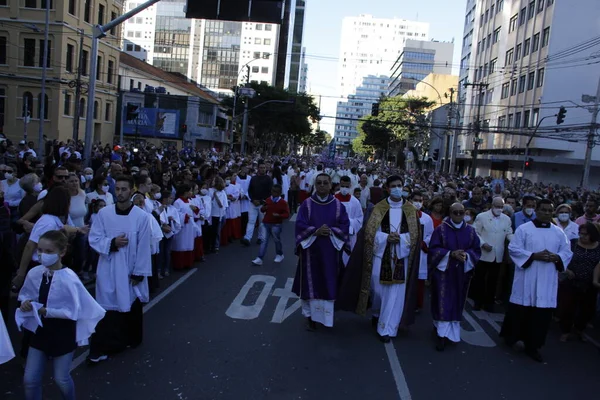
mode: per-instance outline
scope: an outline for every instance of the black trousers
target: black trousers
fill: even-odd
[[[596,290],[591,287],[586,290],[575,287],[570,282],[566,282],[559,285],[558,308],[558,315],[560,319],[560,326],[562,333],[566,334],[571,332],[573,327],[577,331],[582,332],[593,318],[596,310],[596,303],[598,294]]]
[[[92,335],[90,342],[90,356],[93,357],[118,353],[124,350],[128,347],[137,347],[142,343],[143,335],[143,309],[142,304],[137,298],[129,312],[107,311],[104,317],[98,324],[96,328],[96,332]]]
[[[502,263],[479,261],[476,266],[474,276],[471,283],[472,287],[472,297],[476,305],[483,306],[493,306],[497,287],[498,276]]]
[[[539,308],[535,307],[518,305],[513,303],[509,303],[500,334],[505,340],[508,345],[512,345],[519,341],[523,341],[526,349],[531,351],[540,349],[545,343],[546,337],[552,320],[553,308]]]
[[[290,211],[293,213],[297,213],[298,203],[298,197],[299,191],[297,190],[291,190],[291,188],[288,192],[288,199],[286,199],[288,203]]]

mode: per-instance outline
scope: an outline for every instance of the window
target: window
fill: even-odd
[[[492,60],[491,59],[489,66],[489,74],[493,74],[495,72],[497,64],[497,58]]]
[[[522,44],[518,44],[515,49],[515,51],[514,58],[515,62],[519,60],[521,56]]]
[[[263,24],[256,24],[255,29],[258,30],[263,30]]]
[[[262,67],[261,69],[261,73],[266,74],[268,73],[268,67]]]
[[[513,32],[515,30],[517,26],[517,22],[518,14],[512,17],[509,22],[509,33]]]
[[[547,0],[547,7],[548,7],[554,4],[554,0]]]
[[[498,13],[502,11],[503,10],[503,6],[504,0],[497,0],[496,12]]]
[[[269,59],[270,57],[270,53],[264,52],[262,54],[262,58],[265,59]]]
[[[265,24],[265,31],[271,31],[272,29],[272,25],[270,24]]]
[[[130,82],[129,89],[130,91],[134,89],[134,85],[135,83],[133,79],[130,79],[130,80],[129,84]]]
[[[89,54],[87,50],[83,50],[82,53],[82,64],[80,68],[81,68],[81,73],[83,76],[87,76],[88,74],[88,60]]]
[[[531,113],[530,110],[528,110],[524,112],[523,123],[523,128],[527,128],[529,127],[530,117]]]
[[[114,67],[114,61],[110,60],[108,61],[107,76],[107,80],[106,78],[107,83],[111,84],[113,83]]]
[[[259,52],[254,52],[253,58],[256,59],[260,58],[261,57],[261,53]]]
[[[481,49],[481,41],[478,41],[476,50],[476,54],[480,54],[479,53]]]
[[[539,118],[539,109],[537,108],[533,110],[533,112],[531,122],[531,126],[537,126]]]
[[[513,63],[514,49],[511,49],[506,52],[505,61],[505,65],[510,65]]]
[[[535,13],[535,0],[534,0],[530,2],[528,8],[528,19],[532,19],[534,17]],[[543,0],[539,0],[541,1]]]
[[[79,105],[79,117],[82,118],[86,118],[86,110],[85,103],[86,105],[85,98],[82,97],[80,100]]]
[[[519,77],[518,90],[519,93],[523,93],[525,91],[526,83],[526,75],[523,75]]]
[[[66,63],[65,67],[67,72],[73,72],[74,49],[74,45],[70,44],[67,44]],[[64,115],[68,115],[70,114],[66,114]]]
[[[126,51],[133,51],[134,45],[130,43],[129,42],[126,46]]]
[[[265,38],[263,44],[266,45],[270,45],[271,43],[271,39],[267,38]]]
[[[516,128],[520,128],[521,122],[521,112],[517,112],[515,115],[514,127]]]
[[[501,99],[504,99],[509,97],[509,88],[510,84],[511,83],[507,82],[502,85],[501,94]]]
[[[23,100],[22,115],[20,116],[24,117],[29,116],[29,117],[33,116],[33,96],[31,92],[24,92],[23,95]]]
[[[68,116],[72,115],[71,114],[71,94],[67,93],[65,93],[64,100],[63,111],[63,115]]]
[[[489,15],[489,10],[486,10],[485,13],[484,18],[484,22],[487,23]]]
[[[548,27],[543,30],[542,39],[542,44],[541,46],[542,48],[548,46],[549,41],[550,27]]]
[[[100,25],[104,25],[104,5],[100,4],[98,4],[98,18],[97,18],[99,26]]]
[[[500,35],[501,29],[501,27],[500,27],[496,29],[493,34],[493,44],[494,44],[498,43]]]
[[[491,34],[492,33],[488,34],[487,39],[487,48],[489,48],[490,47],[492,43],[491,44],[492,40],[492,36]]]
[[[526,7],[522,9],[521,10],[519,14],[519,26],[521,26],[525,24],[527,17],[527,9]]]
[[[68,13],[72,15],[75,15],[75,8],[76,0],[69,0],[68,7]],[[66,114],[64,115],[68,115],[70,114]]]
[[[532,53],[536,52],[539,48],[540,37],[540,33],[538,33],[533,36],[533,39],[531,52]]]
[[[544,77],[545,69],[543,68],[539,69],[538,68],[536,87],[542,87],[544,83]]]
[[[38,63],[39,67],[44,67],[43,61],[44,55],[44,41],[43,39],[39,41],[39,46],[40,50],[39,54]],[[48,48],[46,62],[46,66],[47,68],[51,68],[51,48],[52,50],[51,42],[49,39],[47,43]]]
[[[495,6],[493,3],[490,8],[490,20],[495,14]]]
[[[35,39],[24,39],[24,44],[23,65],[26,66],[31,66],[31,67],[35,66],[35,49],[36,43]]]
[[[500,128],[504,128],[506,125],[506,116],[500,116],[498,119],[498,127]]]
[[[531,40],[530,39],[526,39],[523,44],[523,57],[529,55],[530,45]]]
[[[7,38],[4,36],[0,36],[0,64],[7,64]]]
[[[137,85],[138,90],[141,90],[142,88],[142,83],[140,82],[138,82]]]
[[[261,42],[261,38],[255,38],[255,44],[259,44],[260,46]]]
[[[92,0],[85,0],[84,5],[84,21],[90,23],[91,7],[92,6],[91,4]]]
[[[134,37],[134,32],[132,31],[128,31],[127,33],[127,37],[132,37],[130,38]]]
[[[102,62],[102,58],[101,56],[97,56],[97,66],[96,75],[96,79],[100,81],[101,80]]]
[[[109,123],[112,119],[112,104],[107,102],[105,106],[105,121],[109,121]]]
[[[534,88],[535,84],[535,71],[528,73],[527,84],[527,90],[531,90]]]
[[[98,101],[94,101],[93,114],[93,118],[94,120],[98,119],[98,115],[99,105]]]
[[[483,67],[483,75],[484,77],[487,76],[488,72],[488,65],[486,62]]]
[[[115,12],[111,12],[111,21],[117,18],[117,13]],[[110,34],[114,36],[116,35],[116,27],[114,27],[110,30]]]
[[[41,0],[40,8],[42,9],[46,9],[47,5],[46,0]],[[53,0],[50,0],[49,7],[50,10],[54,9],[54,4]]]
[[[25,0],[25,7],[28,8],[37,8],[37,0]]]
[[[135,19],[135,23],[138,24],[143,24],[143,18],[141,17],[136,17]]]
[[[135,31],[135,38],[141,38],[141,31]]]
[[[49,95],[45,94],[44,99],[44,110],[43,119],[46,120],[48,119],[49,110],[48,103],[48,96]],[[42,115],[41,110],[42,101],[41,92],[38,96],[38,102],[37,115],[39,119],[42,119]]]
[[[252,69],[252,73],[258,73],[259,71],[259,67],[257,66],[253,66]]]
[[[544,8],[544,0],[538,0],[538,13],[542,12]]]
[[[482,43],[482,48],[481,46],[482,51],[484,51],[486,46],[486,38],[484,38],[481,43]]]
[[[509,114],[507,120],[507,125],[506,123],[507,128],[512,128],[513,126],[514,116],[513,114]]]

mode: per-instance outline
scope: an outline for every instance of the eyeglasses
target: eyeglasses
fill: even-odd
[[[465,211],[453,211],[452,214],[456,216],[461,216],[465,215]]]

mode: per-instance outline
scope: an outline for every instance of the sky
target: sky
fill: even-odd
[[[442,41],[450,41],[454,38],[455,48],[453,64],[455,68],[454,73],[458,74],[466,4],[466,0],[318,0],[306,0],[305,26],[303,39],[308,67],[308,88],[310,93],[317,96],[321,94],[321,115],[335,116],[338,76],[337,72],[342,21],[344,17],[362,14],[369,14],[376,18],[397,18],[430,23],[430,39]],[[322,118],[321,129],[326,130],[333,135],[335,118]]]

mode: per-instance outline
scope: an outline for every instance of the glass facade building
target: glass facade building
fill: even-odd
[[[191,56],[192,28],[192,20],[186,19],[184,11],[186,0],[163,0],[157,4],[157,10],[155,30],[155,36],[154,53],[152,62],[154,66],[166,71],[178,73],[188,76]]]
[[[206,87],[220,89],[230,89],[237,85],[237,81],[239,69],[242,23],[237,22],[206,20],[204,26],[203,45],[200,80],[200,83]]]

